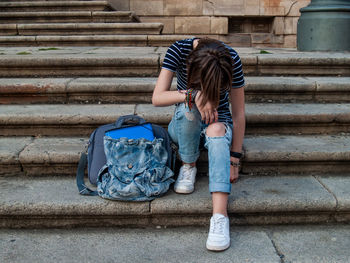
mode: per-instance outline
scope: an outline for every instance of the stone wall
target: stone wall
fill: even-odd
[[[162,22],[164,25],[163,34],[194,35],[210,35],[231,44],[235,46],[256,47],[296,47],[296,35],[298,18],[300,17],[299,9],[308,5],[311,0],[189,0],[110,0],[110,2],[117,10],[131,10],[135,12],[143,22]]]

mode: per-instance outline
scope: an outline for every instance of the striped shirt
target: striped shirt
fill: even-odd
[[[162,68],[169,70],[177,74],[177,90],[187,90],[187,68],[186,64],[187,58],[189,54],[193,49],[193,41],[197,38],[191,38],[178,41],[171,45],[168,49],[165,56],[162,66]],[[230,53],[232,57],[233,61],[233,69],[232,88],[240,88],[245,85],[244,76],[242,68],[242,64],[240,58],[235,50],[227,45],[223,43]],[[219,105],[217,109],[219,117],[219,122],[229,123],[232,124],[232,119],[230,111],[229,102],[229,92],[222,92],[220,95],[220,100]]]

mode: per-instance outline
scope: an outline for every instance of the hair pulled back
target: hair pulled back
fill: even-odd
[[[190,53],[187,62],[187,78],[188,88],[191,88],[201,90],[201,101],[203,105],[209,102],[216,108],[218,107],[220,98],[220,92],[229,91],[232,85],[232,58],[228,49],[220,41],[208,38],[204,38],[199,40],[197,47]]]

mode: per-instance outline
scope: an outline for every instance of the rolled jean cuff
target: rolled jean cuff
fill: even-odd
[[[186,163],[192,163],[196,162],[199,157],[200,153],[199,152],[193,155],[187,155],[181,154],[179,151],[179,155],[181,160],[182,161]]]
[[[209,185],[209,189],[210,193],[217,192],[222,192],[230,194],[231,192],[231,183],[222,183],[216,182],[214,183],[210,183]]]

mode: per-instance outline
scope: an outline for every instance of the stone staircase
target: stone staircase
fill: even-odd
[[[185,36],[161,35],[161,23],[141,23],[133,12],[113,11],[106,1],[33,1],[0,2],[0,226],[4,228],[25,228],[111,226],[172,226],[207,225],[212,209],[208,185],[206,152],[202,154],[198,163],[200,172],[195,192],[190,195],[177,195],[171,189],[166,195],[151,202],[114,202],[95,197],[80,196],[75,185],[75,174],[80,154],[84,150],[90,133],[100,125],[113,122],[121,115],[138,114],[147,120],[167,127],[175,107],[154,108],[151,104],[151,96],[166,50],[163,46]],[[350,185],[350,53],[301,53],[291,49],[275,49],[237,48],[242,60],[246,77],[246,107],[247,129],[244,144],[244,156],[241,178],[233,187],[228,207],[232,224],[268,224],[350,222],[350,196],[348,192]]]
[[[80,153],[84,150],[89,134],[100,125],[113,122],[121,115],[137,114],[150,121],[166,127],[172,116],[173,107],[155,108],[150,104],[152,92],[166,49],[157,47],[67,47],[60,46],[53,48],[27,47],[0,47],[0,104],[0,227],[52,227],[97,226],[134,226],[139,227],[159,225],[168,226],[207,225],[211,210],[211,204],[206,173],[207,157],[204,151],[200,158],[199,165],[200,174],[194,194],[188,195],[177,195],[171,190],[163,197],[150,202],[135,203],[106,201],[98,197],[86,197],[78,195],[74,178]],[[244,143],[244,155],[241,179],[233,187],[229,202],[229,211],[232,224],[266,224],[348,222],[350,211],[350,197],[347,190],[350,185],[350,96],[350,55],[346,53],[300,53],[293,50],[266,49],[270,54],[261,54],[259,49],[237,48],[241,57],[247,81],[246,98],[247,134]]]
[[[184,36],[174,35],[162,35],[163,24],[159,23],[143,23],[132,11],[117,11],[113,9],[107,1],[92,1],[88,0],[70,1],[54,1],[50,0],[46,1],[14,1],[0,1],[0,46],[97,46],[125,46],[129,45],[138,46],[157,46],[162,45],[167,46],[176,40],[184,38]]]

